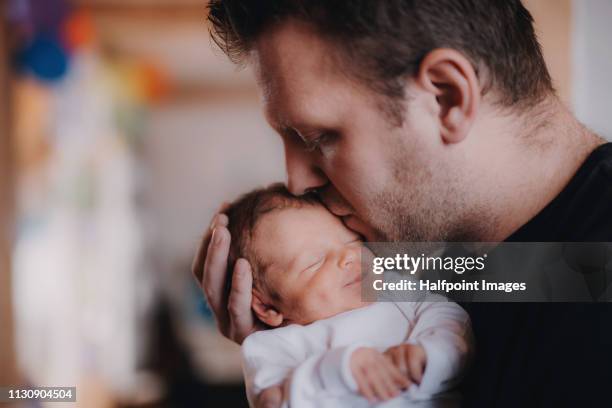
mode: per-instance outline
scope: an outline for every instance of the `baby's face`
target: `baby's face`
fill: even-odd
[[[360,259],[362,243],[359,235],[345,227],[341,221],[322,206],[306,205],[300,208],[290,208],[274,211],[264,216],[258,223],[254,233],[253,248],[260,258],[264,267],[266,285],[278,294],[279,300],[270,302],[281,313],[286,323],[306,324],[366,305],[361,299],[361,274]]]

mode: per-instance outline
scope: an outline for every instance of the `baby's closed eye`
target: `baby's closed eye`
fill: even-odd
[[[303,270],[303,272],[310,271],[314,271],[320,268],[323,264],[325,260],[325,255],[323,255],[315,258],[314,262],[313,262]]]

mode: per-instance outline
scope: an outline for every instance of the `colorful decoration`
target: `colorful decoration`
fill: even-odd
[[[65,43],[68,49],[72,52],[89,47],[94,43],[96,36],[93,19],[90,13],[84,10],[77,10],[70,14],[64,22],[62,32]]]
[[[44,34],[38,34],[22,51],[18,59],[23,69],[31,73],[43,81],[56,81],[62,78],[65,74],[68,68],[68,56],[61,44],[55,36]]]
[[[156,102],[163,98],[167,94],[169,87],[169,82],[166,74],[155,65],[148,63],[141,63],[137,68],[139,71],[138,75],[140,79],[143,98],[145,102]]]

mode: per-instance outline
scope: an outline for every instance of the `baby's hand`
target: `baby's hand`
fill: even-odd
[[[396,366],[380,352],[372,348],[362,347],[354,351],[351,356],[350,365],[352,373],[358,385],[359,393],[372,402],[391,399],[399,395],[400,391],[407,388],[410,384],[407,378],[401,374]]]
[[[388,349],[384,352],[385,357],[406,377],[409,379],[409,384],[414,383],[420,384],[425,370],[426,362],[426,354],[424,349],[421,345],[406,344],[402,344]]]

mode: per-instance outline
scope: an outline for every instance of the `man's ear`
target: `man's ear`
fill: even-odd
[[[272,327],[276,327],[280,326],[283,322],[284,318],[282,314],[275,308],[267,302],[263,301],[263,297],[257,290],[253,290],[252,295],[252,308],[255,314],[259,320]]]
[[[418,84],[428,91],[434,94],[439,108],[439,116],[441,128],[441,135],[445,143],[457,143],[466,138],[477,114],[481,98],[481,88],[474,68],[468,59],[458,51],[451,49],[435,49],[426,55],[420,65],[416,80]]]

